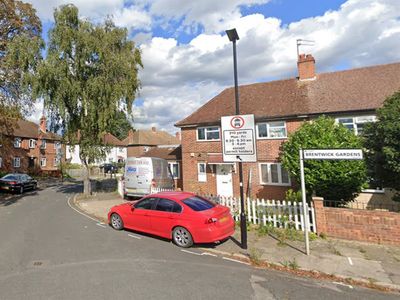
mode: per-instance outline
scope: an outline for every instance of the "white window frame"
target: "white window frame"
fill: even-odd
[[[21,158],[19,157],[13,157],[13,167],[16,168],[20,168],[21,166]]]
[[[205,127],[197,127],[196,130],[196,140],[200,142],[207,141],[220,141],[221,139],[221,131],[220,126],[209,126]],[[219,138],[217,139],[207,139],[207,134],[209,131],[214,132],[216,132],[216,130],[210,130],[210,128],[217,128],[218,130],[218,134]],[[199,139],[199,135],[198,132],[200,129],[204,129],[205,130],[204,135],[204,139]]]
[[[207,169],[206,171],[207,166],[205,162],[200,162],[198,163],[197,164],[198,181],[199,182],[207,182]],[[204,172],[201,172],[200,170],[200,166],[203,165],[204,165]]]
[[[14,148],[21,148],[22,143],[22,139],[18,137],[17,136],[14,140]]]
[[[47,163],[47,161],[46,157],[41,157],[40,160],[40,167],[46,167]]]
[[[29,147],[30,149],[34,149],[36,146],[36,140],[34,139],[30,139],[29,142]]]
[[[174,179],[180,179],[180,163],[176,161],[171,161],[169,162],[168,163],[168,164],[170,172],[172,175]],[[173,166],[176,165],[177,165],[177,176],[174,176],[173,171],[172,173],[173,169]]]
[[[265,122],[257,123],[256,125],[257,139],[272,139],[270,140],[279,139],[286,139],[287,137],[287,130],[286,121],[275,121],[271,122]],[[277,126],[275,127],[284,128],[285,132],[285,135],[281,137],[272,137],[270,131],[271,125],[278,123],[283,123],[283,126]],[[262,125],[266,125],[267,129],[267,132],[268,136],[266,137],[261,137],[259,134],[259,126]]]
[[[46,149],[47,145],[47,143],[46,139],[41,139],[41,144],[40,149]]]
[[[56,149],[56,150],[60,148],[60,142],[59,141],[55,141],[54,144],[54,149]]]
[[[364,124],[377,121],[376,120],[376,116],[374,115],[361,115],[356,116],[343,116],[335,118],[335,120],[337,124],[341,124],[345,126],[345,124],[352,125],[353,127],[353,131],[355,135],[359,135],[359,131],[358,126],[360,124]],[[353,122],[341,123],[340,120],[342,119],[351,119],[352,121]],[[361,120],[366,118],[370,118],[373,119],[369,121],[365,120]]]
[[[274,163],[262,162],[264,163],[259,163],[259,172],[260,184],[263,185],[283,186],[291,186],[291,183],[290,174],[288,174],[288,183],[283,183],[282,180],[282,168],[283,168],[281,163]],[[272,182],[271,165],[278,165],[278,181],[280,182]],[[267,182],[263,182],[262,170],[262,166],[265,165],[267,166],[268,177],[268,181]]]

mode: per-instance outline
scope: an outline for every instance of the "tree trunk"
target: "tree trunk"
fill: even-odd
[[[86,159],[80,160],[83,162],[84,170],[85,170],[83,180],[84,189],[83,192],[86,195],[91,195],[92,193],[91,183],[90,178],[90,172],[89,167],[87,163]]]

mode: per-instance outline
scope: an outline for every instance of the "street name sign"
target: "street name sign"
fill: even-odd
[[[234,116],[227,116],[221,117],[222,140],[223,154],[223,162],[257,162],[256,151],[255,136],[254,115],[236,115]]]
[[[363,158],[363,154],[361,149],[308,149],[304,149],[304,154],[303,158],[306,160],[362,160]]]

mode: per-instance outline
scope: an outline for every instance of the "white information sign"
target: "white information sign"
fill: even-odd
[[[309,149],[307,150],[303,150],[304,152],[304,159],[309,160],[359,160],[363,159],[363,154],[361,149]]]
[[[235,116],[229,116],[221,117],[222,138],[223,154],[223,158],[224,162],[257,162],[254,120],[254,115],[237,115]]]

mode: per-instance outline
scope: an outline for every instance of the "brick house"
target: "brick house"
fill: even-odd
[[[171,145],[180,146],[180,141],[179,136],[174,136],[164,131],[157,131],[155,126],[150,130],[130,130],[127,137],[123,141],[127,146],[127,153],[128,157],[139,157],[143,155],[151,149],[161,146],[173,146]]]
[[[60,136],[46,130],[46,117],[41,117],[39,126],[32,122],[20,119],[21,120],[12,121],[14,126],[11,133],[6,134],[5,142],[0,148],[0,172],[21,172],[33,174],[45,173],[57,175],[59,171],[59,164],[62,159],[63,148]]]
[[[361,133],[364,123],[375,120],[375,113],[387,97],[400,89],[400,63],[395,63],[328,73],[315,74],[315,60],[312,55],[301,54],[298,59],[298,77],[281,80],[239,86],[240,110],[241,114],[254,114],[256,126],[257,163],[243,163],[244,185],[245,192],[253,197],[273,199],[282,199],[287,189],[294,186],[294,183],[279,162],[280,145],[287,140],[289,134],[297,130],[302,123],[324,115],[332,117],[357,134]],[[236,163],[223,163],[220,127],[221,116],[235,115],[234,88],[227,88],[190,115],[175,125],[181,129],[182,143],[182,173],[184,190],[232,196],[239,196],[239,181]]]
[[[182,190],[183,189],[182,170],[182,157],[181,146],[176,146],[164,146],[154,147],[142,155],[142,157],[156,157],[161,158],[167,160],[172,175],[174,179],[175,188]]]

